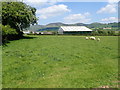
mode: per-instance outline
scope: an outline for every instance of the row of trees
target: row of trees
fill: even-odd
[[[90,34],[93,35],[106,36],[116,36],[120,35],[120,31],[116,31],[104,30],[98,30],[94,31]]]
[[[26,28],[37,23],[37,19],[35,14],[36,10],[36,9],[30,6],[25,4],[26,3],[20,2],[2,2],[2,25],[0,25],[2,28],[2,41],[5,42],[6,40],[17,39],[22,37],[23,36],[22,32],[23,28]]]

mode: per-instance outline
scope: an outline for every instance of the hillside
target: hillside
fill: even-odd
[[[66,24],[58,22],[56,23],[51,23],[46,25],[46,27],[57,27],[62,26],[66,26]]]
[[[117,28],[118,27],[118,23],[110,23],[106,24],[98,23],[93,23],[86,25],[90,28]]]
[[[66,24],[58,22],[56,23],[52,23],[45,25],[35,25],[28,28],[27,29],[27,30],[34,31],[57,31],[58,30],[60,26],[85,26],[91,29],[95,29],[106,28],[112,28],[112,30],[117,30],[118,28],[118,23],[110,23],[106,24],[100,23],[95,22],[97,23],[86,24],[82,23],[70,24]]]
[[[31,26],[27,28],[26,29],[26,30],[35,31],[39,30],[40,29],[45,28],[45,26],[43,25],[34,25],[32,26]]]

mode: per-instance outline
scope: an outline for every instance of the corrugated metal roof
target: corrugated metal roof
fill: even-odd
[[[62,26],[60,27],[64,30],[62,31],[92,31],[92,30],[84,26]]]

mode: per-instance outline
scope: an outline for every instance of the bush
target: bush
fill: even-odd
[[[99,35],[102,36],[107,36],[108,35],[108,31],[104,30],[98,30]]]
[[[108,36],[108,31],[106,30],[104,30],[103,33],[104,36]]]
[[[112,36],[116,35],[115,31],[108,31],[108,35],[111,36]]]
[[[3,43],[9,40],[13,40],[16,39],[17,35],[18,37],[18,32],[14,29],[9,26],[10,25],[7,25],[3,26],[5,25],[0,25],[1,29],[2,28],[0,32],[2,32],[2,41]]]
[[[98,31],[94,31],[90,34],[94,36],[96,35],[99,35]]]
[[[118,33],[118,36],[120,36],[120,30]]]
[[[116,36],[120,35],[120,32],[116,31],[118,32],[114,31],[102,30],[95,30],[97,31],[93,31],[91,34],[91,35],[96,36],[96,35],[103,36]]]

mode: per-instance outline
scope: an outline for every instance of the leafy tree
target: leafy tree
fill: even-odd
[[[18,33],[24,29],[22,28],[27,28],[28,26],[33,25],[36,23],[37,23],[37,19],[35,15],[36,9],[30,6],[25,4],[26,3],[20,2],[2,2],[2,24],[5,25],[10,25],[12,29],[13,28],[16,29]]]

